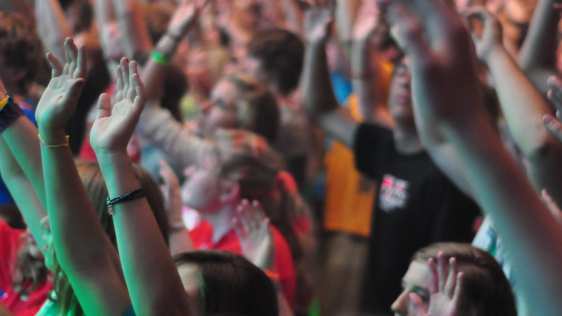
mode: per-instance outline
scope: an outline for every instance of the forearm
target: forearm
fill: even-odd
[[[166,315],[173,315],[188,311],[186,296],[172,260],[147,201],[143,198],[119,204],[114,206],[114,227],[122,266],[135,311],[138,315],[144,315],[156,312],[161,313],[166,309]],[[112,198],[140,189],[140,183],[135,174],[130,160],[125,153],[104,153],[96,152],[97,156],[108,190],[108,194]],[[172,300],[175,304],[169,304]]]
[[[145,84],[145,92],[147,100],[156,100],[160,98],[162,93],[162,85],[166,68],[165,62],[158,62],[152,57],[148,59],[142,73],[142,79]],[[177,35],[170,35],[168,31],[158,42],[154,50],[156,53],[161,55],[164,59],[169,61],[174,55],[179,43],[179,38],[176,38]]]
[[[42,226],[42,221],[47,215],[43,205],[35,193],[35,191],[10,152],[4,141],[0,140],[0,167],[0,174],[24,219],[28,229],[32,234],[37,243],[38,247],[43,251],[47,248],[47,237],[48,231]],[[49,254],[44,252],[45,256]]]
[[[194,250],[192,241],[189,235],[187,228],[179,229],[170,228],[169,239],[170,252],[172,256],[174,256],[182,253],[189,252]]]
[[[495,82],[501,108],[503,112],[510,130],[517,144],[527,158],[532,157],[543,152],[544,147],[550,143],[550,136],[543,125],[542,118],[544,114],[552,112],[550,106],[540,93],[525,76],[505,49],[501,46],[497,46],[490,54],[487,59],[487,63]]]
[[[347,58],[349,58],[351,54],[351,49],[353,29],[354,22],[358,9],[361,4],[361,2],[357,0],[336,0],[336,7],[335,11],[336,19],[336,33],[338,38],[338,42],[343,49]]]
[[[376,94],[375,87],[377,73],[371,71],[369,65],[371,62],[369,58],[369,49],[368,40],[358,40],[360,41],[355,41],[352,47],[352,53],[351,62],[352,72],[351,76],[353,85],[353,90],[358,98],[360,110],[364,120],[371,121],[375,118],[376,107],[380,105],[381,103]]]
[[[503,240],[508,254],[508,260],[513,266],[520,287],[524,292],[527,301],[533,302],[535,306],[542,306],[547,310],[541,311],[541,315],[556,315],[560,309],[556,295],[562,290],[562,285],[552,280],[562,277],[559,267],[562,263],[562,253],[558,250],[562,239],[562,232],[559,227],[533,190],[525,176],[502,146],[500,139],[484,119],[462,128],[451,127],[447,137],[459,153],[464,167],[472,171],[466,174],[468,180],[482,209],[490,216]]]
[[[333,91],[327,62],[325,41],[321,42],[313,42],[307,44],[304,60],[304,67],[301,82],[301,90],[304,94],[303,99],[307,110],[313,117],[323,113],[332,111],[338,108],[338,104]]]
[[[37,129],[26,117],[21,116],[18,120],[3,132],[1,138],[5,143],[27,178],[33,187],[34,192],[44,207],[46,204],[45,191],[43,179],[43,174],[40,149],[39,141],[37,135]]]
[[[556,65],[556,54],[558,42],[558,30],[559,12],[553,8],[556,0],[540,0],[535,10],[526,39],[521,49],[519,56],[519,64],[538,89],[543,92],[547,92],[547,79],[549,74],[555,73]]]
[[[139,2],[136,0],[113,0],[114,5],[119,28],[123,34],[123,39],[125,43],[125,53],[130,58],[138,58],[138,56],[145,55],[149,53],[152,47],[152,43],[148,33],[148,29],[144,20],[142,9]]]
[[[64,59],[64,51],[63,47],[64,43],[64,39],[72,35],[70,28],[66,22],[66,18],[58,0],[44,0],[42,1],[36,1],[35,14],[37,19],[38,33],[41,35],[40,38],[45,48],[46,49],[54,54],[58,59]]]

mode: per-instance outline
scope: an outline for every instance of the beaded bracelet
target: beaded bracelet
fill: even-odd
[[[115,205],[143,198],[146,196],[144,190],[141,188],[138,189],[133,191],[116,197],[115,198],[111,198],[107,197],[106,203],[107,209],[108,207],[108,212],[112,217],[113,213],[114,215],[113,208]]]
[[[47,148],[57,148],[68,147],[69,145],[69,135],[66,135],[65,137],[65,141],[64,143],[56,144],[49,144],[44,141],[40,134],[37,135],[41,145],[42,145]]]

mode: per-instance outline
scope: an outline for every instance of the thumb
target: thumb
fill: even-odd
[[[98,100],[97,107],[98,111],[97,118],[103,118],[111,116],[111,104],[109,96],[107,93],[102,93],[99,98]]]

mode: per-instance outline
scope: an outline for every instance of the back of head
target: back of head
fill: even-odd
[[[216,252],[198,251],[181,254],[175,257],[176,265],[192,264],[197,266],[202,276],[202,282],[199,286],[200,296],[204,298],[203,309],[205,315],[230,315],[261,316],[276,316],[278,312],[278,307],[276,291],[270,279],[257,267],[241,256],[223,252]]]
[[[436,243],[420,250],[414,254],[412,261],[422,262],[426,263],[428,259],[437,257],[438,253],[442,252],[445,260],[454,257],[457,263],[458,271],[463,272],[464,296],[461,300],[463,305],[462,311],[467,312],[458,316],[478,315],[481,316],[517,316],[515,300],[511,287],[500,266],[492,256],[485,252],[468,244],[454,243]]]
[[[4,12],[0,11],[0,67],[7,68],[12,71],[3,78],[6,82],[12,79],[8,77],[16,74],[17,78],[12,78],[18,81],[16,83],[20,94],[26,94],[28,85],[34,81],[44,60],[41,43],[33,25],[29,21],[31,20],[17,14]],[[4,72],[8,69],[1,69],[0,73]]]
[[[294,91],[299,84],[300,76],[302,71],[304,55],[304,45],[302,40],[295,34],[283,29],[272,29],[258,32],[252,39],[249,45],[248,50],[250,56],[258,60],[261,68],[268,80],[279,93],[283,95],[287,95]]]
[[[229,75],[226,79],[233,83],[236,87],[238,92],[238,97],[236,101],[236,110],[237,120],[239,123],[238,128],[253,132],[265,138],[270,143],[274,143],[277,137],[281,120],[279,107],[275,98],[269,90],[251,78],[237,74]]]

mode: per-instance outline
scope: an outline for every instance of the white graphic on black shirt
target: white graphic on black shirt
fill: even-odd
[[[409,184],[406,180],[399,179],[391,175],[384,175],[381,186],[379,202],[380,203],[379,207],[385,212],[389,212],[405,207],[408,197],[408,188]]]

